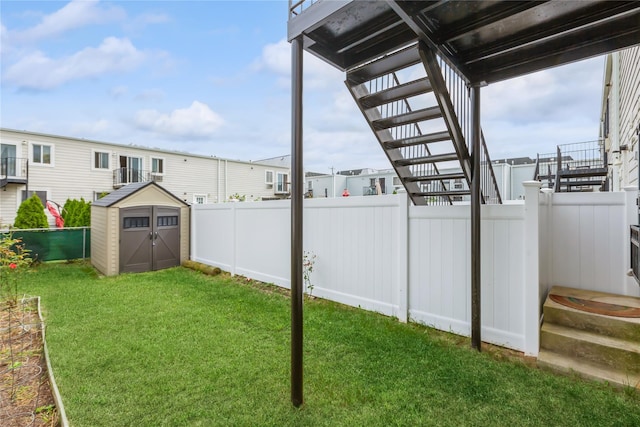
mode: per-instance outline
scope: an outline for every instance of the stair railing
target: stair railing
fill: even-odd
[[[399,79],[395,71],[373,79],[365,83],[368,92],[372,94],[395,87],[401,84]],[[383,119],[386,118],[408,113],[413,111],[409,102],[406,98],[381,105],[378,109]],[[394,140],[416,137],[423,135],[418,123],[412,123],[393,127],[388,130]],[[407,159],[421,157],[431,156],[431,152],[427,144],[421,144],[398,148],[403,158]],[[409,166],[413,176],[426,176],[439,175],[438,167],[433,163],[427,163]],[[448,190],[448,183],[443,180],[438,180],[422,184],[421,189],[426,192],[435,192]],[[452,200],[450,196],[432,196],[427,201],[427,205],[437,205],[452,204]]]
[[[470,88],[467,81],[460,74],[438,55],[436,55],[437,61],[439,66],[454,109],[454,112],[463,135],[467,153],[470,153],[467,141],[471,141],[471,101]],[[501,204],[502,202],[498,185],[495,176],[492,164],[487,148],[485,139],[483,134],[481,134],[481,151],[480,155],[481,173],[481,190],[483,203],[488,204]]]

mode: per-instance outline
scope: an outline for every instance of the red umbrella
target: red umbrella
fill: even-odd
[[[54,216],[55,220],[56,227],[59,228],[63,228],[64,226],[64,221],[57,209],[50,201],[46,201],[46,206],[50,213]]]

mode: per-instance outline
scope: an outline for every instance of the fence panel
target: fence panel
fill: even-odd
[[[628,285],[632,281],[626,274],[629,268],[629,219],[626,212],[636,203],[630,192],[607,192],[603,193],[548,193],[541,200],[541,267],[543,287],[548,291],[551,286],[557,285],[589,290],[629,295],[638,295],[637,286]]]
[[[413,320],[445,330],[469,335],[470,299],[470,255],[469,206],[454,206],[406,207],[406,195],[304,200],[304,250],[317,256],[311,278],[313,295],[404,319],[409,315]],[[290,201],[231,203],[193,206],[192,259],[252,278],[289,287],[290,263]],[[482,267],[483,271],[482,318],[484,340],[520,350],[524,348],[525,287],[524,204],[486,206],[482,207]]]
[[[18,238],[22,240],[26,248],[31,251],[30,256],[35,260],[44,261],[82,259],[90,257],[90,227],[80,227],[78,228],[54,229],[44,229],[24,230],[16,229],[11,231],[14,238]]]
[[[468,206],[418,207],[410,207],[409,224],[410,235],[409,240],[409,305],[410,317],[414,320],[444,330],[466,335],[470,335],[470,215]],[[482,270],[482,332],[483,340],[512,348],[522,349],[524,345],[524,297],[525,283],[523,274],[524,268],[524,205],[482,206],[481,234],[482,238],[481,256]]]
[[[311,277],[314,286],[313,295],[389,315],[399,316],[398,310],[399,304],[398,295],[400,262],[407,263],[406,252],[401,246],[406,237],[399,234],[398,229],[400,218],[400,203],[406,203],[405,195],[397,196],[390,195],[382,197],[356,197],[337,199],[314,199],[305,201],[304,224],[305,239],[304,244],[305,250],[316,255],[314,271]]]

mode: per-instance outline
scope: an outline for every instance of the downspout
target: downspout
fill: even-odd
[[[226,201],[228,197],[228,162],[225,158],[225,171],[224,176],[225,180],[224,189],[224,200]]]
[[[220,185],[220,180],[221,170],[220,172],[221,163],[220,158],[218,158],[217,173],[217,203],[219,203],[221,202],[220,197],[221,196],[220,191],[221,186]]]

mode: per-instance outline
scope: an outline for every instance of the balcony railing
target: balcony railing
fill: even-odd
[[[145,182],[151,181],[154,177],[152,175],[149,171],[133,168],[118,168],[113,171],[113,184],[114,188],[119,188],[130,183]]]
[[[4,157],[0,159],[0,184],[4,186],[9,183],[16,183],[23,184],[27,182],[28,178],[28,159],[24,158],[8,157]]]
[[[320,0],[289,0],[289,18],[291,18],[298,15],[315,3]]]
[[[640,227],[636,225],[632,225],[630,228],[630,263],[632,272],[636,282],[640,284]]]
[[[547,182],[550,187],[555,183],[556,177],[559,173],[566,175],[569,174],[599,173],[607,169],[607,154],[602,143],[597,141],[593,141],[558,145],[555,153],[538,154],[537,159],[536,168],[534,174],[534,179]]]

